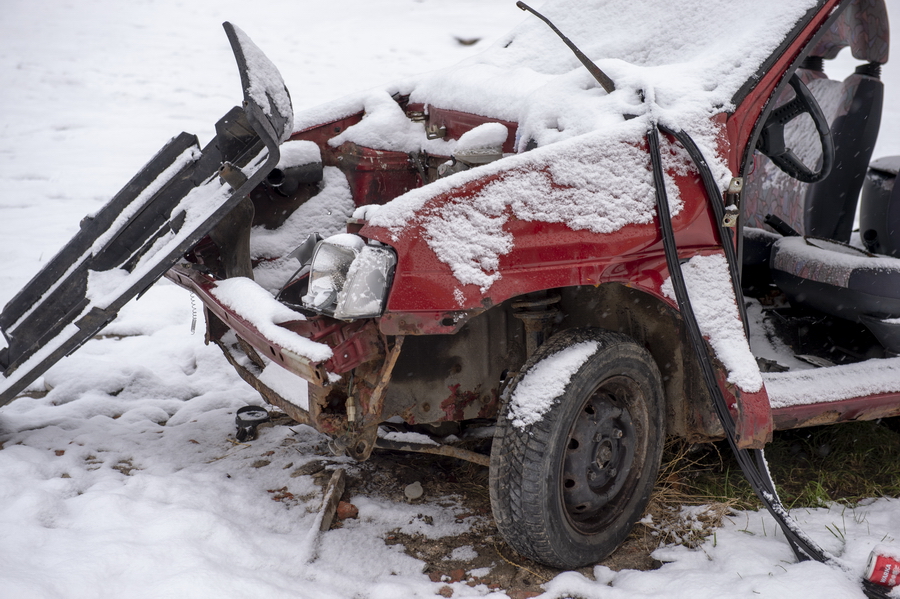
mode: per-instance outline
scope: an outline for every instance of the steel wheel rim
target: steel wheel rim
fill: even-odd
[[[570,526],[582,534],[593,534],[604,528],[619,515],[624,504],[630,499],[643,463],[642,452],[646,444],[640,433],[644,428],[640,418],[646,416],[640,408],[641,388],[633,379],[620,375],[603,380],[580,406],[565,439],[565,455],[561,465],[560,492],[565,514]]]

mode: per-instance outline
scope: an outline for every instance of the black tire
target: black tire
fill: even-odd
[[[494,517],[500,533],[516,551],[538,562],[558,568],[575,568],[599,562],[620,546],[645,510],[657,477],[664,441],[664,397],[658,368],[649,353],[626,335],[598,329],[572,329],[555,335],[535,352],[508,389],[495,432],[490,462],[490,494]],[[598,348],[571,377],[564,391],[534,423],[514,425],[510,414],[517,387],[535,366],[573,345],[596,340]]]

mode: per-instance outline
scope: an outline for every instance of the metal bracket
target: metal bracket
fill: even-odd
[[[728,187],[725,194],[726,206],[722,222],[722,226],[730,228],[736,228],[738,217],[740,213],[740,205],[741,195],[743,188],[743,177],[733,177],[729,183]]]
[[[445,126],[432,125],[428,125],[426,128],[426,135],[427,139],[431,140],[436,139],[440,139],[446,137],[447,131]]]
[[[726,207],[726,211],[723,217],[722,225],[725,227],[734,228],[736,227],[739,213],[738,208],[732,204]]]

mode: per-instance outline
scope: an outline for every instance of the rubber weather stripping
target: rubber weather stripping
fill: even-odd
[[[659,128],[655,123],[646,135],[650,153],[659,223],[666,261],[679,309],[684,320],[691,345],[701,367],[704,382],[713,400],[715,411],[725,431],[727,440],[743,472],[757,496],[779,525],[799,561],[813,560],[846,568],[833,556],[820,547],[804,533],[797,522],[793,520],[780,500],[766,462],[763,450],[739,449],[735,437],[735,425],[718,384],[705,342],[694,314],[683,276],[669,210],[659,144]],[[708,166],[699,149],[687,133],[662,129],[666,133],[673,136],[688,152],[697,167],[714,214],[721,243],[726,256],[736,299],[740,297],[740,281],[730,234],[722,225],[724,210],[716,201],[718,190]],[[889,599],[889,590],[862,579],[864,594],[873,599]],[[746,332],[747,324],[744,306],[736,300]]]

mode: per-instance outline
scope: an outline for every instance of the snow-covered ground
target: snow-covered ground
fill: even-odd
[[[0,598],[89,597],[250,597],[369,598],[432,597],[443,587],[422,573],[423,564],[383,541],[392,529],[435,536],[460,534],[470,525],[457,522],[452,501],[409,505],[356,495],[360,517],[319,536],[313,534],[321,492],[310,476],[289,476],[316,455],[323,439],[306,427],[268,427],[250,446],[230,443],[235,409],[261,399],[237,377],[216,348],[203,346],[201,329],[192,336],[189,295],[164,281],[126,308],[106,333],[51,369],[42,380],[46,397],[18,399],[0,410]],[[396,78],[451,64],[477,51],[525,17],[510,0],[341,0],[325,3],[308,0],[87,2],[4,0],[0,20],[0,304],[5,303],[76,230],[82,216],[99,208],[173,135],[184,129],[209,141],[215,121],[241,99],[236,68],[220,23],[228,19],[242,27],[281,69],[297,110]],[[900,545],[900,500],[881,498],[856,507],[796,511],[794,515],[814,539],[849,565],[851,574],[816,563],[797,564],[771,517],[750,511],[729,520],[701,549],[662,548],[654,555],[666,564],[652,572],[594,570],[594,580],[568,572],[546,584],[546,597],[712,597],[863,597],[851,575],[861,573],[870,549],[879,542]],[[900,152],[900,63],[886,69],[886,111],[876,156]],[[452,582],[453,596],[505,596],[500,590]],[[454,38],[484,38],[473,46],[461,46]],[[900,14],[900,0],[889,1],[893,14]]]

